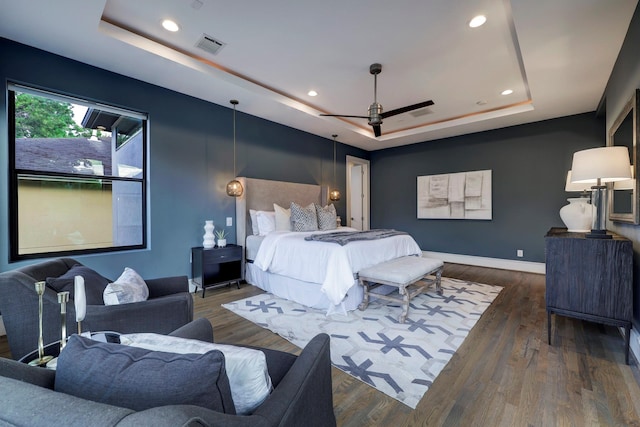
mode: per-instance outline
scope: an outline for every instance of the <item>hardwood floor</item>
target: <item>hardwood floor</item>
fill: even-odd
[[[413,410],[333,367],[334,410],[340,426],[640,426],[640,391],[637,364],[625,365],[623,340],[616,328],[553,315],[552,346],[547,345],[546,314],[544,300],[545,280],[544,275],[451,264],[445,264],[444,276],[505,287],[499,296],[484,314],[418,405]],[[254,287],[244,284],[240,289],[233,287],[209,291],[203,300],[200,293],[194,296],[196,317],[206,317],[212,322],[216,341],[261,346],[296,353],[300,350],[282,338],[220,307],[222,303],[229,302],[263,292]],[[6,337],[0,337],[0,356],[9,356]]]

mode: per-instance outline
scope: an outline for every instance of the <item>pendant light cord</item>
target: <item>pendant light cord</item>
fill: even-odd
[[[336,187],[336,139],[338,135],[337,134],[333,134],[335,135],[332,135],[334,139],[333,162],[333,182],[334,190]]]
[[[230,102],[233,106],[233,146],[234,150],[233,155],[233,179],[235,179],[236,175],[236,106],[239,102],[236,100],[231,100]]]

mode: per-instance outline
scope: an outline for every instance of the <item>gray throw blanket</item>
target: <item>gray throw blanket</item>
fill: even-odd
[[[305,240],[310,241],[316,241],[336,243],[343,246],[352,241],[371,240],[375,240],[400,235],[407,235],[408,233],[391,229],[376,229],[372,230],[347,232],[335,232],[320,234],[315,234],[305,237]]]

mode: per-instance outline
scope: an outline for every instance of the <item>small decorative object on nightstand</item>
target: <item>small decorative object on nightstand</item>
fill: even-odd
[[[196,247],[192,248],[192,278],[195,285],[202,288],[202,296],[204,299],[206,287],[214,287],[225,286],[235,282],[238,288],[242,277],[243,247],[235,244],[229,244],[224,247],[215,247],[210,249],[206,249],[202,247]]]
[[[226,247],[227,242],[226,241],[226,230],[222,229],[215,232],[215,233],[218,239],[217,242],[217,247],[222,248]]]
[[[214,231],[215,227],[212,220],[206,220],[204,228],[205,232],[203,236],[203,248],[208,249],[215,247],[215,238]]]

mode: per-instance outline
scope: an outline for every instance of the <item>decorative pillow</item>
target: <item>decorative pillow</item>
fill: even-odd
[[[294,202],[292,202],[290,207],[291,213],[291,218],[292,230],[300,232],[303,231],[314,231],[318,230],[317,214],[314,203],[312,203],[306,207],[302,207]]]
[[[291,211],[290,209],[286,209],[274,203],[275,219],[275,224],[276,222],[275,229],[277,231],[291,231],[292,229],[290,219]]]
[[[265,354],[261,351],[243,347],[205,342],[196,340],[150,333],[120,335],[120,340],[122,344],[158,351],[164,351],[178,353],[196,353],[200,354],[215,350],[219,350],[224,354],[226,370],[235,407],[236,413],[243,415],[252,413],[268,396],[272,389],[272,384],[267,369]]]
[[[257,220],[257,211],[252,209],[249,210],[252,229],[252,234],[255,235],[259,235],[259,230]]]
[[[83,276],[85,284],[86,305],[103,305],[103,292],[110,280],[102,276],[95,271],[83,265],[77,264],[69,269],[65,274],[56,278],[50,277],[46,277],[46,286],[57,292],[69,291],[71,301],[74,297],[74,281],[76,275]]]
[[[114,305],[138,302],[147,300],[149,295],[149,290],[144,280],[133,269],[126,267],[124,271],[116,281],[108,284],[104,290],[103,297],[105,305]]]
[[[236,414],[226,373],[224,356],[218,351],[211,351],[204,354],[179,354],[153,351],[117,344],[100,342],[73,334],[58,358],[54,387],[56,391],[102,403],[128,408],[139,411],[165,405],[186,404],[195,405],[226,413]]]
[[[337,217],[335,208],[333,204],[323,207],[319,205],[315,205],[317,217],[318,225],[319,230],[331,230],[337,228]]]
[[[256,218],[257,216],[257,222],[259,231],[259,235],[263,236],[268,234],[273,231],[275,231],[275,211],[257,211]]]

